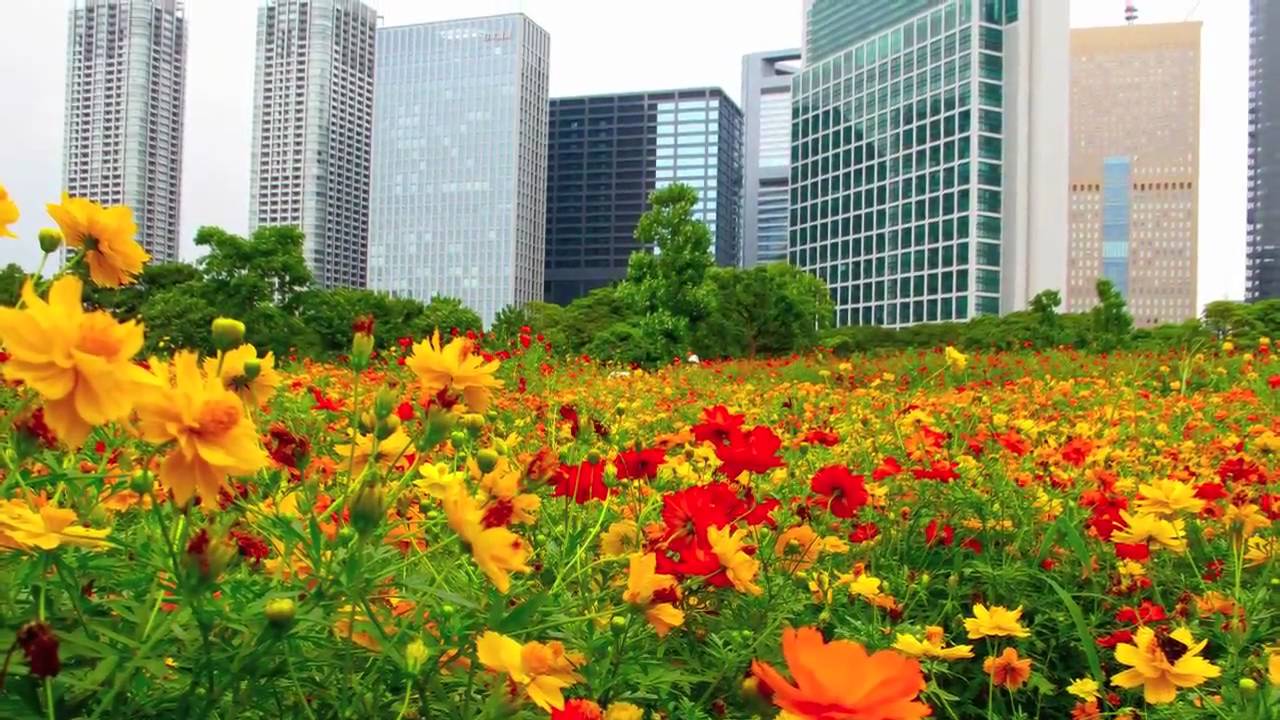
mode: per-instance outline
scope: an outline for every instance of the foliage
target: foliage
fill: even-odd
[[[714,310],[696,326],[693,345],[700,357],[754,357],[758,355],[781,355],[811,348],[816,344],[820,330],[830,327],[835,311],[827,288],[817,277],[792,266],[780,263],[759,266],[751,269],[714,268],[708,277],[715,290]]]
[[[1126,308],[1125,300],[1119,291],[1109,279],[1099,278],[1096,284],[1098,303],[1090,312],[1092,323],[1092,342],[1095,348],[1105,351],[1113,350],[1123,345],[1133,330],[1133,320]]]

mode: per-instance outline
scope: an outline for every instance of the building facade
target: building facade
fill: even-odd
[[[64,186],[71,196],[87,198],[108,205],[127,204],[133,211],[138,227],[138,240],[156,261],[175,261],[179,255],[180,208],[187,38],[187,28],[182,4],[176,0],[76,0],[69,12],[63,171]]]
[[[957,321],[1023,309],[1037,292],[1066,286],[1067,158],[1069,3],[1008,0],[924,0],[910,4],[918,13],[904,17],[896,3],[892,12],[869,14],[870,3],[854,1],[834,5],[862,10],[857,38],[837,52],[816,51],[794,82],[788,259],[826,282],[836,303],[838,324],[901,326],[924,322]],[[816,0],[809,21],[809,45],[819,45],[814,18],[831,0]]]
[[[743,213],[742,266],[749,267],[762,263],[786,262],[791,118],[791,79],[800,70],[801,51],[793,50],[749,54],[743,58]]]
[[[1250,301],[1280,297],[1280,43],[1280,3],[1273,0],[1251,0],[1250,32],[1249,99],[1249,150],[1247,224],[1248,238],[1246,267],[1246,297]]]
[[[551,104],[551,126],[547,188],[546,299],[561,304],[625,277],[631,253],[643,249],[634,238],[635,227],[654,190],[678,181],[692,186],[700,196],[694,216],[709,226],[713,239],[712,251],[718,264],[732,266],[741,262],[742,112],[719,88],[694,88],[681,90],[554,99]]]
[[[944,5],[948,0],[850,0],[804,0],[803,43],[802,47],[806,64],[817,63],[849,48],[855,41],[865,38],[870,29],[891,27],[921,14],[930,8]]]
[[[373,288],[426,301],[437,295],[456,297],[490,323],[500,308],[542,299],[545,252],[549,58],[550,40],[546,31],[522,14],[488,17],[379,29],[375,125],[372,236],[369,261],[370,284]]]
[[[376,15],[372,7],[359,0],[264,0],[258,11],[257,56],[250,179],[250,230],[273,225],[295,226],[304,233],[304,255],[318,283],[325,287],[365,287],[368,243]]]
[[[1188,320],[1198,314],[1196,278],[1199,204],[1200,22],[1076,29],[1071,34],[1071,117],[1069,269],[1066,310],[1084,312],[1097,303],[1095,288],[1098,278],[1109,278],[1124,296],[1137,326]]]

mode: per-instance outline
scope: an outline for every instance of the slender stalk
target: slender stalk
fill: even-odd
[[[55,712],[52,677],[47,676],[42,679],[45,709],[47,720],[55,720],[56,717]],[[46,587],[43,577],[39,588],[38,609],[38,620],[43,624],[46,619]]]

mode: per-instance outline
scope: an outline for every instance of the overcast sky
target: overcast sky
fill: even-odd
[[[741,55],[800,45],[802,0],[374,0],[387,25],[523,11],[552,35],[551,96],[713,85],[722,87],[737,100],[741,92]],[[239,233],[247,230],[248,174],[257,0],[185,0],[189,25],[189,55],[182,209],[183,259],[192,258],[191,238],[197,226],[211,223]],[[1199,301],[1243,297],[1247,128],[1248,2],[1239,0],[1137,0],[1145,22],[1204,20]],[[66,24],[70,0],[0,0],[0,95],[0,178],[24,213],[16,228],[24,242],[0,241],[0,263],[17,261],[33,268],[37,256],[34,233],[49,222],[42,205],[59,195],[64,103]],[[1122,24],[1123,0],[1072,0],[1072,24],[1077,27]],[[1141,108],[1136,108],[1133,131],[1141,132]]]

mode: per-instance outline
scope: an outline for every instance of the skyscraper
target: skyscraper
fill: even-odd
[[[546,298],[561,304],[625,277],[630,253],[643,248],[634,240],[635,225],[647,207],[650,192],[678,181],[692,186],[700,197],[693,216],[708,225],[713,237],[712,251],[719,265],[737,265],[741,254],[742,113],[719,87],[552,99],[547,192]]]
[[[1248,241],[1246,268],[1246,298],[1251,301],[1280,297],[1280,3],[1273,0],[1251,0],[1250,34],[1249,97],[1249,155],[1247,219]]]
[[[69,13],[63,177],[68,194],[110,205],[123,204],[133,209],[138,228],[138,240],[155,260],[178,260],[179,242],[182,148],[187,33],[182,4],[176,0],[76,0]]]
[[[250,230],[269,225],[295,225],[305,234],[304,254],[317,281],[324,287],[364,287],[366,283],[375,50],[376,11],[359,0],[264,0],[258,11],[257,56],[250,184]]]
[[[436,295],[456,297],[479,314],[487,325],[501,308],[542,299],[545,237],[549,55],[548,33],[522,13],[388,28],[379,30],[375,127],[372,237],[369,262],[371,287],[426,301]]]
[[[750,54],[743,58],[743,78],[744,152],[742,265],[748,267],[761,263],[786,261],[791,119],[791,86],[793,77],[799,70],[801,52],[797,49]]]
[[[810,54],[794,83],[788,261],[824,279],[832,292],[839,324],[902,326],[922,322],[961,320],[1022,309],[1036,292],[1066,286],[1067,150],[1069,3],[1008,0],[910,0],[890,5],[869,0],[815,0],[808,23]],[[845,29],[844,47],[822,39],[837,26]],[[843,11],[835,25],[815,22],[819,13]]]
[[[1096,304],[1095,284],[1099,277],[1108,277],[1123,294],[1137,326],[1186,320],[1198,314],[1196,292],[1200,103],[1200,22],[1090,28],[1071,31],[1071,212],[1067,311],[1082,312]]]

